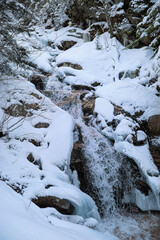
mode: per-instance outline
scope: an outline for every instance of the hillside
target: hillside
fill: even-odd
[[[80,0],[76,1],[32,1],[8,0],[1,3],[0,18],[2,23],[0,27],[2,33],[0,39],[0,90],[0,181],[1,201],[0,239],[4,240],[33,239],[59,239],[68,240],[91,239],[95,240],[108,239],[147,239],[159,240],[160,206],[160,96],[160,59],[159,36],[160,14],[159,16],[160,1],[139,0],[121,1]]]

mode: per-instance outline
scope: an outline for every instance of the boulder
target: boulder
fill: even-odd
[[[67,199],[63,199],[62,197],[62,199],[54,196],[41,196],[39,197],[38,197],[34,199],[32,199],[32,203],[33,202],[38,206],[41,208],[52,207],[52,208],[56,208],[57,210],[58,211],[63,214],[71,215],[74,211],[75,208],[74,207]]]
[[[37,123],[34,127],[37,128],[48,128],[50,124],[48,123],[42,122]]]
[[[160,115],[154,115],[150,117],[148,121],[148,127],[151,135],[159,136],[160,134]]]
[[[92,91],[93,90],[94,91],[95,90],[94,87],[89,86],[85,85],[83,85],[73,84],[72,87],[72,89],[77,90],[85,90]]]
[[[21,104],[12,104],[6,109],[4,109],[5,113],[9,115],[14,117],[18,117],[22,116],[25,117],[29,117],[33,115],[32,111],[34,110],[38,110],[39,108],[39,107],[38,103],[28,104],[21,101]]]
[[[95,97],[93,96],[89,98],[87,98],[87,99],[82,101],[82,110],[85,116],[93,115],[94,108],[95,104]]]
[[[29,81],[30,79],[30,82],[34,84],[36,88],[36,89],[40,90],[44,90],[44,81],[43,83],[44,79],[44,76],[36,74],[35,74],[31,76],[30,75]]]
[[[59,64],[56,66],[61,67],[70,67],[77,70],[82,70],[82,68],[79,64],[75,64],[68,62],[64,62]]]
[[[58,47],[60,50],[64,50],[64,51],[74,46],[77,42],[75,41],[62,41],[60,46],[59,44]]]

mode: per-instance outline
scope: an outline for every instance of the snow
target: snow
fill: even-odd
[[[147,138],[147,136],[143,131],[139,130],[137,132],[137,141],[145,141]]]
[[[113,117],[113,113],[114,109],[113,105],[108,101],[106,99],[100,98],[96,98],[95,102],[95,106],[94,111],[95,112],[101,115],[108,121],[112,121]]]
[[[155,95],[150,90],[139,84],[131,82],[126,81],[118,81],[114,83],[108,84],[104,86],[97,89],[96,93],[99,97],[104,98],[110,101],[115,104],[115,105],[120,106],[126,111],[133,115],[137,112],[141,111],[145,111],[141,118],[142,119],[147,121],[149,117],[153,115],[160,114],[160,109],[157,107],[160,103],[160,98]]]
[[[7,240],[21,240],[19,239],[30,240],[37,239],[42,240],[46,239],[51,240],[57,239],[62,240],[78,240],[82,239],[86,240],[90,239],[97,240],[114,240],[118,239],[112,235],[108,234],[103,234],[80,225],[65,222],[54,217],[47,218],[43,213],[37,206],[15,192],[3,182],[0,180],[0,196],[1,194],[0,203],[1,208],[0,219],[0,239]]]
[[[33,85],[24,79],[20,80],[9,79],[6,81],[1,81],[1,97],[5,100],[0,104],[1,109],[12,106],[13,102],[20,105],[22,98],[25,104],[31,104],[31,106],[38,104],[39,108],[35,110],[30,107],[33,115],[26,117],[20,116],[7,118],[2,127],[2,132],[7,133],[6,137],[0,139],[0,146],[1,178],[6,180],[11,186],[20,186],[23,196],[29,199],[35,198],[37,196],[56,196],[70,200],[75,207],[75,214],[83,216],[85,218],[91,217],[99,219],[97,208],[93,200],[71,183],[71,172],[69,167],[70,161],[70,157],[73,144],[73,134],[74,122],[72,117],[66,112],[56,106],[47,98],[37,91]],[[45,123],[49,123],[49,128],[36,128],[35,124],[40,122]],[[33,164],[27,158],[31,153],[37,165]],[[10,96],[9,103],[5,98],[7,92],[9,92],[8,96]],[[49,184],[55,186],[48,189],[44,188]],[[33,97],[36,93],[40,98]],[[3,112],[4,117],[8,116]],[[33,144],[34,140],[38,145]],[[10,127],[14,125],[14,128]]]

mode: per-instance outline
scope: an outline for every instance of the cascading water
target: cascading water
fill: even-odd
[[[81,132],[81,137],[84,145],[83,152],[83,163],[87,169],[85,172],[85,182],[86,182],[84,191],[90,195],[95,201],[99,209],[101,216],[104,216],[114,212],[121,201],[120,196],[122,185],[120,179],[120,170],[122,163],[123,157],[117,153],[109,140],[104,136],[95,128],[92,126],[88,126],[84,123],[83,119],[83,115],[80,96],[85,92],[81,91],[72,91],[68,87],[57,81],[54,85],[54,89],[49,91],[51,99],[59,106],[70,113],[74,118],[76,123],[79,127]],[[76,132],[75,142],[79,140],[79,134],[80,133]]]
[[[133,212],[132,207],[130,212],[124,208],[123,200],[128,201],[128,205],[132,204],[131,202],[135,199],[133,182],[135,178],[139,180],[140,175],[135,166],[131,163],[122,155],[116,152],[111,142],[94,127],[90,125],[86,125],[83,120],[83,113],[81,103],[81,99],[87,92],[79,90],[77,91],[71,89],[71,87],[60,82],[56,79],[52,77],[51,81],[49,84],[50,87],[45,89],[44,93],[55,103],[60,107],[67,111],[72,115],[79,130],[76,129],[74,133],[74,142],[84,146],[81,149],[82,166],[85,172],[80,176],[80,181],[84,182],[82,189],[94,199],[97,205],[102,218],[102,219],[97,228],[100,231],[109,231],[124,240],[128,239],[147,240],[151,239],[148,230],[149,226],[154,222],[157,221],[155,216],[151,215],[147,216],[143,216],[140,212]],[[152,239],[158,239],[157,237]]]

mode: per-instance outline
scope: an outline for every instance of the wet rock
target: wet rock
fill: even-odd
[[[94,91],[95,90],[94,87],[89,86],[85,85],[79,85],[73,84],[72,87],[72,89],[77,90],[85,90],[92,91],[93,90]]]
[[[50,123],[40,122],[38,123],[33,127],[38,128],[47,128],[51,125],[49,124]]]
[[[62,41],[60,46],[59,44],[58,47],[60,50],[64,50],[64,51],[74,46],[77,42],[75,41]]]
[[[160,94],[160,85],[157,85],[156,89]]]
[[[149,147],[151,155],[152,155],[154,162],[157,167],[160,173],[160,150],[159,146],[150,145]]]
[[[56,66],[61,67],[70,67],[77,70],[82,70],[82,68],[79,64],[75,64],[68,62],[64,62],[59,64]]]
[[[149,80],[148,86],[150,86],[157,82],[159,80],[156,78],[151,78],[153,79]]]
[[[155,135],[156,136],[160,135],[160,115],[154,115],[150,117],[148,121],[148,127],[151,135]]]
[[[149,170],[147,172],[148,176],[153,177],[159,177],[159,175],[160,175],[158,171],[157,172]]]
[[[27,157],[28,161],[32,163],[33,163],[33,164],[38,166],[40,170],[42,170],[42,166],[40,160],[35,160],[31,152]]]
[[[87,187],[87,183],[88,184],[86,180],[85,173],[86,170],[85,165],[85,160],[84,151],[83,153],[84,146],[82,142],[76,142],[73,147],[73,148],[70,161],[70,167],[72,171],[76,170],[78,175],[78,178],[80,182],[80,189],[83,191],[85,191]]]
[[[6,135],[1,131],[0,132],[0,138],[4,136]]]
[[[29,81],[35,85],[36,89],[40,90],[44,90],[44,81],[45,77],[41,75],[35,74],[36,75],[32,75],[29,79]]]
[[[75,208],[74,207],[67,199],[63,199],[62,197],[62,199],[54,196],[42,196],[40,197],[35,198],[37,199],[32,199],[32,203],[33,202],[38,206],[41,208],[52,207],[52,208],[56,208],[56,210],[63,214],[65,214],[69,215],[73,214]]]
[[[82,110],[85,116],[93,115],[95,104],[95,97],[94,96],[87,98],[87,99],[82,101]]]
[[[149,193],[149,191],[152,191],[149,185],[145,182],[141,180],[137,180],[136,183],[136,188],[141,191],[141,193],[145,194],[147,196]]]

